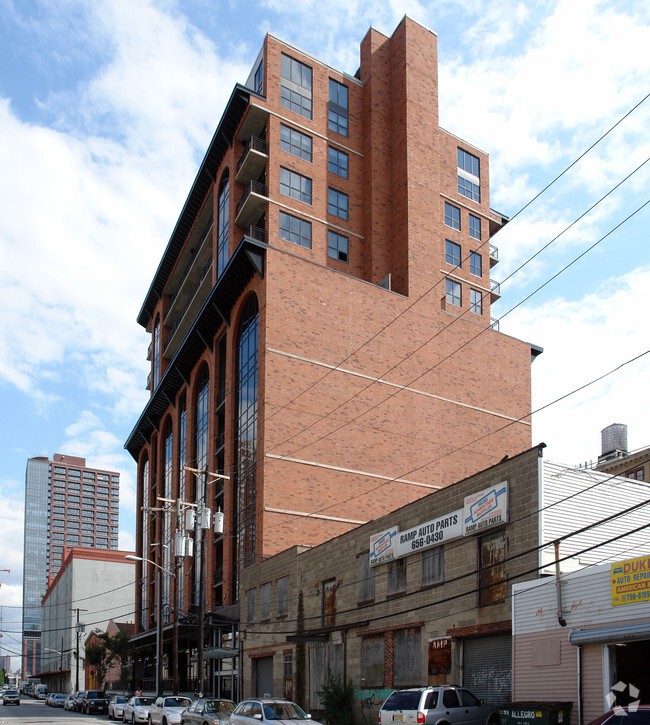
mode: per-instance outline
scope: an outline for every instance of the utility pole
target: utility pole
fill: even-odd
[[[81,608],[71,608],[70,611],[76,611],[76,622],[75,626],[76,634],[76,668],[75,689],[75,693],[79,691],[79,675],[80,657],[79,646],[80,634],[85,631],[85,624],[80,622],[79,615],[81,611],[89,611]]]

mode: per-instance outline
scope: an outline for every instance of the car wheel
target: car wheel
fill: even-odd
[[[498,715],[495,714],[491,716],[490,717],[488,721],[488,725],[500,725],[500,720]]]

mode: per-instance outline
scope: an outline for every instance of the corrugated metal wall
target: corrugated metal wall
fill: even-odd
[[[511,701],[512,659],[512,641],[510,635],[494,635],[485,637],[469,638],[463,641],[463,685],[477,696],[487,702],[497,704],[505,703]]]

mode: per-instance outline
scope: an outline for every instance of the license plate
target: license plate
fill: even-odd
[[[393,722],[402,722],[403,720],[403,715],[401,714],[394,714],[393,717]]]

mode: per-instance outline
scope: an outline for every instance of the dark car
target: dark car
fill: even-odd
[[[20,695],[17,689],[9,689],[2,692],[3,705],[13,704],[20,705]]]
[[[618,707],[605,713],[598,718],[592,721],[589,725],[650,725],[650,705],[629,705],[631,706]]]
[[[80,709],[84,714],[90,714],[95,712],[106,713],[108,712],[108,700],[105,692],[96,690],[86,690],[83,694]]]
[[[442,720],[449,725],[499,725],[499,715],[495,709],[485,705],[467,689],[451,686],[413,688],[394,691],[389,695],[380,708],[378,721],[379,725],[389,725],[393,723],[420,723],[426,725],[434,725]]]

